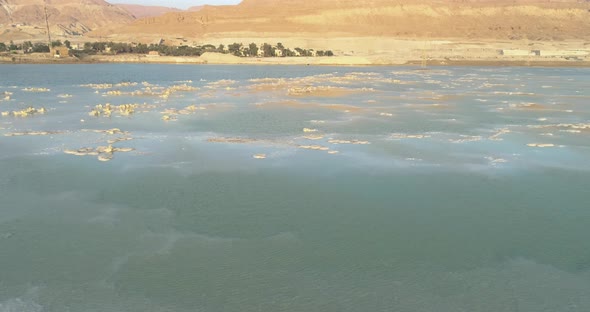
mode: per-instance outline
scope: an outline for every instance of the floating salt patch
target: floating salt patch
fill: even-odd
[[[134,138],[128,137],[122,137],[113,139],[107,141],[107,143],[112,144],[116,144],[114,143],[125,141],[131,140]]]
[[[410,157],[411,158],[405,158],[405,160],[410,161],[423,161],[423,160],[418,158],[414,158]]]
[[[91,155],[95,156],[99,154],[98,153],[95,149],[89,147],[85,147],[77,150],[72,150],[68,149],[64,150],[64,153],[79,156],[84,156]]]
[[[569,113],[573,113],[573,110],[565,110],[565,112]]]
[[[113,151],[116,152],[130,152],[134,150],[133,148],[125,147],[122,147],[118,148],[114,148]]]
[[[107,146],[99,146],[95,148],[86,147],[76,150],[72,150],[68,149],[64,150],[64,153],[79,156],[98,156],[98,161],[108,161],[112,159],[115,152],[129,152],[134,150],[133,148],[125,147],[114,147],[110,144]]]
[[[383,112],[378,115],[383,116],[385,116],[390,117],[394,115],[391,113],[385,113]]]
[[[319,140],[324,138],[324,136],[320,135],[306,135],[308,136],[304,136],[303,138],[311,140]]]
[[[97,152],[102,153],[113,153],[115,150],[115,148],[111,146],[113,145],[110,145],[106,146],[98,146],[96,149]]]
[[[345,140],[331,139],[327,141],[329,142],[327,143],[336,144],[351,144],[364,145],[369,144],[371,143],[367,141],[353,140]]]
[[[82,131],[87,132],[104,133],[112,135],[120,133],[124,133],[124,132],[117,128],[111,128],[113,129],[100,130],[96,130],[82,129]]]
[[[104,154],[98,155],[97,159],[100,161],[104,162],[112,160],[113,156],[112,152],[111,154]]]
[[[539,118],[536,120],[541,121],[547,121],[547,118]]]
[[[545,136],[554,136],[554,134],[552,133],[543,133],[540,135]]]
[[[254,154],[253,157],[255,159],[264,159],[266,158],[266,154]]]
[[[12,115],[16,117],[26,117],[38,114],[44,114],[46,113],[46,109],[42,107],[43,108],[37,108],[39,109],[32,107],[28,107],[28,108],[18,111],[12,111]],[[7,116],[4,114],[2,114],[2,116]]]
[[[48,92],[51,90],[47,88],[39,88],[33,87],[29,87],[27,88],[23,88],[22,91],[29,92]]]
[[[504,140],[499,136],[512,132],[510,130],[506,128],[501,128],[503,129],[499,129],[497,133],[494,134],[487,139],[495,141],[499,141]]]
[[[252,143],[262,141],[262,140],[250,138],[229,137],[215,137],[213,138],[209,138],[208,137],[207,142],[216,143],[228,143],[241,144]]]
[[[185,109],[190,111],[205,110],[208,108],[203,106],[199,106],[192,104],[194,105],[190,105],[186,107],[185,108]]]
[[[556,145],[549,143],[530,143],[526,145],[530,147],[537,147],[542,148],[553,147]]]
[[[507,160],[502,158],[486,157],[486,158],[489,162],[493,164],[502,163],[506,163],[509,161]]]
[[[319,131],[317,129],[307,128],[303,128],[303,132],[309,133],[310,132],[315,132]]]
[[[79,86],[82,87],[88,87],[96,90],[101,89],[108,89],[114,87],[112,86],[114,85],[105,83],[102,83],[98,84],[84,84]],[[99,92],[94,92],[97,93]]]
[[[328,151],[329,149],[329,147],[322,146],[318,145],[300,145],[299,148],[306,149],[315,150]]]
[[[120,82],[122,83],[118,83],[113,86],[117,87],[123,87],[136,86],[139,84],[136,82]]]
[[[340,151],[331,150],[327,152],[329,153],[327,154],[338,154],[339,152]]]
[[[126,94],[119,90],[111,90],[106,92],[102,95],[105,96],[120,96]]]
[[[420,134],[410,134],[398,133],[394,133],[389,137],[392,139],[398,140],[405,139],[421,139],[428,138],[432,137],[430,135]]]
[[[54,131],[29,131],[25,132],[19,132],[5,133],[4,136],[45,136],[47,135],[58,134],[62,132]]]
[[[481,136],[477,136],[461,135],[461,139],[450,139],[449,141],[453,143],[459,143],[472,142],[481,141],[482,139],[482,137]]]

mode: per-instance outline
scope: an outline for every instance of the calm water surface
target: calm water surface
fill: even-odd
[[[410,67],[205,66],[155,65],[0,65],[0,122],[0,312],[129,311],[450,311],[590,311],[590,69],[445,67],[422,70]],[[29,106],[38,111],[26,117],[13,115]],[[99,116],[89,115],[100,103]],[[112,107],[110,115],[103,110],[108,102]]]

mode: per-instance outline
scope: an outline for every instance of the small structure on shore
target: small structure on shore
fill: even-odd
[[[157,51],[149,51],[147,55],[147,56],[152,57],[156,57],[160,56],[160,53]]]
[[[70,56],[69,52],[70,50],[68,47],[64,46],[57,46],[55,47],[51,47],[50,52],[51,55],[56,58],[68,57]]]

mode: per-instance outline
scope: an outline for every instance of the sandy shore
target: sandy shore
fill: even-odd
[[[6,54],[0,55],[0,63],[5,64],[81,64],[104,63],[189,64],[217,64],[274,65],[335,65],[348,66],[371,65],[419,65],[426,64],[426,66],[524,66],[547,67],[590,67],[590,60],[570,60],[563,58],[538,58],[534,59],[522,57],[494,57],[466,58],[462,57],[452,58],[429,58],[425,60],[418,58],[397,57],[390,55],[340,56],[324,57],[274,57],[270,58],[238,57],[232,55],[216,53],[206,53],[199,57],[152,56],[128,54],[122,55],[94,55],[81,58],[72,57],[62,58],[54,58],[47,54]]]

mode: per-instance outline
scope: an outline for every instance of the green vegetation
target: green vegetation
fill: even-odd
[[[15,44],[12,40],[8,44],[0,42],[0,52],[4,52],[8,51],[13,53],[17,53],[17,51],[23,51],[24,53],[45,52],[50,52],[49,48],[46,44],[42,43],[34,43],[34,44],[30,41],[26,41],[21,44]]]
[[[206,52],[213,52],[229,54],[241,57],[272,57],[325,56],[334,56],[333,52],[329,50],[325,51],[315,51],[312,49],[302,49],[297,47],[292,50],[286,47],[280,42],[275,45],[264,43],[259,46],[255,43],[251,43],[246,46],[241,43],[233,43],[226,46],[221,44],[217,47],[211,44],[207,44],[199,46],[189,46],[187,45],[175,46],[160,44],[124,43],[116,42],[87,42],[82,45],[74,45],[69,41],[56,40],[51,42],[51,47],[59,47],[64,46],[72,49],[72,54],[76,56],[103,54],[147,54],[151,51],[157,51],[159,55],[170,56],[199,56]],[[33,53],[50,52],[49,46],[45,43],[40,42],[34,43],[27,41],[21,44],[16,44],[11,41],[9,44],[4,43],[0,43],[0,52],[10,51],[11,52],[22,51],[25,53]]]

